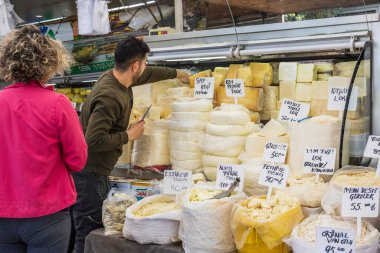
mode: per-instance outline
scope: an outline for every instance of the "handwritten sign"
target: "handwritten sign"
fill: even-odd
[[[194,97],[199,98],[213,98],[214,94],[214,83],[215,81],[213,77],[198,77],[196,78],[195,78]]]
[[[369,136],[364,154],[365,157],[376,158],[380,158],[380,136],[376,136],[370,135],[372,136]]]
[[[278,120],[282,121],[293,122],[297,122],[307,118],[309,114],[310,108],[310,104],[306,103],[299,102],[292,100],[284,99],[281,106],[278,118]]]
[[[307,148],[306,150],[305,148],[304,159],[304,173],[322,174],[333,175],[334,173],[336,157],[336,149],[334,148]]]
[[[286,158],[288,146],[288,144],[284,143],[280,143],[268,142],[265,146],[264,154],[263,159],[264,162],[283,163],[284,163]]]
[[[316,251],[323,253],[355,253],[356,237],[354,230],[346,229],[331,228],[323,227],[317,227],[317,236],[316,245],[318,250]]]
[[[240,182],[238,187],[234,190],[238,191],[242,191],[243,189],[244,177],[244,166],[238,165],[219,165],[218,168],[216,181],[216,185],[217,189],[223,190],[227,190],[235,180],[236,178],[240,178]]]
[[[284,189],[286,186],[286,182],[288,178],[289,172],[289,166],[285,165],[264,164],[261,173],[260,172],[259,184],[262,185],[266,186],[280,189]]]
[[[226,79],[225,81],[226,95],[229,97],[236,97],[234,98],[241,97],[245,97],[245,93],[244,80],[240,79]]]
[[[187,170],[165,170],[164,173],[164,194],[179,194],[188,189],[192,187],[192,172]]]
[[[342,202],[342,206],[341,215],[344,217],[377,217],[379,208],[379,188],[365,187],[347,187],[343,189]]]
[[[347,87],[335,86],[329,86],[328,103],[328,110],[344,111],[342,110],[344,110],[347,97],[348,93],[348,89]],[[358,87],[354,86],[351,93],[350,101],[348,109],[350,111],[355,111],[357,107],[358,93]]]

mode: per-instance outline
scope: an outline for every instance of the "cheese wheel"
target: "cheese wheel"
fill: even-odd
[[[243,65],[241,64],[231,64],[229,67],[229,68],[226,75],[226,79],[236,79],[237,77],[238,72],[239,68],[243,67]]]
[[[252,77],[251,70],[249,66],[243,66],[239,68],[238,69],[236,78],[238,79],[242,79],[244,81],[244,85],[247,86],[252,86]]]
[[[200,146],[203,151],[208,154],[219,156],[236,157],[243,151],[244,147],[245,140],[246,136],[214,136],[209,134],[205,134],[205,136],[200,142]]]
[[[179,100],[175,101],[172,105],[172,111],[175,112],[208,112],[212,110],[213,108],[212,100],[204,99],[186,98],[182,98]]]
[[[213,167],[203,167],[203,172],[205,175],[207,179],[207,180],[212,181],[216,181],[217,169],[217,167],[215,166]]]
[[[173,112],[170,117],[172,120],[181,121],[197,121],[202,122],[209,121],[210,115],[210,113],[208,112]]]
[[[204,136],[204,132],[202,131],[182,131],[170,130],[169,139],[171,141],[177,142],[175,141],[184,142],[194,142],[198,143],[200,139]]]
[[[244,125],[250,122],[251,121],[251,117],[249,113],[241,111],[232,111],[218,110],[219,109],[212,111],[210,115],[210,122],[214,124],[225,125]]]
[[[201,159],[195,160],[188,160],[180,161],[172,158],[170,159],[171,161],[172,169],[177,170],[190,170],[197,173],[201,171],[202,171],[202,161]]]
[[[238,98],[238,104],[242,105],[248,109],[252,111],[261,111],[263,107],[264,97],[264,93],[262,88],[245,87],[245,97],[241,98]],[[235,104],[234,103],[234,99],[233,97],[229,97],[226,95],[225,86],[219,86],[216,92],[216,101],[218,106],[219,106],[223,103]]]
[[[212,155],[204,154],[202,158],[202,163],[204,167],[214,167],[219,165],[220,164],[239,164],[240,162],[239,158],[231,157],[214,156]]]
[[[199,143],[194,142],[180,141],[170,141],[169,144],[170,150],[178,150],[192,152],[196,152],[200,151]]]
[[[202,159],[202,152],[191,152],[176,150],[171,150],[170,153],[171,158],[179,161],[192,160],[197,160]]]
[[[206,126],[206,132],[209,134],[219,136],[243,136],[248,135],[254,132],[257,132],[261,130],[260,126],[251,122],[248,123],[244,125],[221,125],[209,123]]]
[[[273,76],[273,71],[272,66],[268,63],[252,63],[250,64],[250,68],[252,75],[252,86],[255,87],[259,87],[268,86],[272,84]]]
[[[205,128],[206,122],[188,121],[178,121],[168,120],[168,125],[170,130],[185,131],[203,131]]]

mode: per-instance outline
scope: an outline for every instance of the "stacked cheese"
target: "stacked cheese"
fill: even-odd
[[[261,113],[261,120],[266,121],[271,119],[272,118],[277,118],[278,114],[277,106],[277,102],[279,98],[279,87],[277,86],[266,86],[268,87],[264,87],[264,101],[263,110]]]
[[[205,153],[203,156],[203,169],[207,179],[215,181],[216,177],[217,166],[220,164],[239,164],[239,159],[237,158],[244,148],[246,136],[258,129],[257,125],[251,122],[251,118],[250,113],[247,109],[240,105],[228,104],[222,104],[220,108],[218,108],[211,112],[210,117],[210,123],[207,124],[206,129],[206,134],[199,144]]]
[[[170,157],[172,168],[179,170],[191,170],[194,172],[202,172],[202,152],[199,146],[199,142],[203,137],[205,128],[209,118],[210,111],[212,110],[213,106],[211,100],[203,99],[200,100],[191,98],[183,99],[177,101],[172,104],[172,114],[168,123],[170,131],[170,137],[169,141],[170,147]]]
[[[189,97],[190,95],[190,91],[188,87],[179,87],[175,88],[171,88],[169,89],[164,93],[157,97],[156,104],[160,109],[160,117],[164,119],[170,116],[170,115],[172,111],[171,107],[174,102],[179,99],[185,97]]]

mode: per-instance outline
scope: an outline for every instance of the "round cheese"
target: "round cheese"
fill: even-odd
[[[190,152],[196,152],[200,151],[199,143],[194,142],[180,141],[175,141],[171,140],[169,143],[170,150],[178,150]]]
[[[212,135],[221,136],[243,136],[248,135],[254,132],[257,132],[261,130],[260,126],[251,122],[248,123],[244,125],[220,125],[209,123],[206,126],[206,132]]]
[[[194,172],[198,172],[202,171],[202,161],[201,159],[193,160],[186,160],[182,161],[171,158],[171,164],[173,169],[176,170],[191,170]]]
[[[175,112],[208,112],[212,110],[213,106],[212,101],[207,99],[184,98],[183,98],[180,100],[178,100],[172,104],[172,111]]]
[[[201,140],[200,145],[201,149],[208,154],[219,156],[232,157],[236,157],[243,151],[244,147],[245,137],[243,136],[230,136],[226,137],[210,135],[211,134],[205,134],[205,137]]]
[[[249,113],[248,112],[240,111],[230,111],[217,109],[217,110],[212,111],[210,115],[210,119],[211,123],[221,125],[244,125],[250,122],[251,121],[251,117]]]
[[[204,154],[202,160],[203,166],[206,167],[214,167],[219,165],[220,164],[239,164],[240,162],[238,158],[232,157],[213,156],[213,155]]]
[[[208,112],[173,112],[170,117],[172,120],[181,121],[189,121],[189,120],[193,121],[197,121],[202,122],[209,121],[210,115],[210,113]]]
[[[185,151],[175,150],[172,149],[170,152],[170,154],[171,158],[180,161],[191,160],[195,160],[202,159],[202,152],[189,152]]]
[[[185,131],[193,132],[194,131],[204,131],[206,124],[206,122],[192,121],[180,121],[168,120],[168,125],[170,130]]]
[[[196,131],[192,132],[186,131],[182,131],[170,130],[169,139],[171,141],[178,142],[194,142],[198,143],[200,139],[204,136],[204,132],[202,131]]]

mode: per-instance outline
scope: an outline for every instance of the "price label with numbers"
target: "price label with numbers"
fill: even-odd
[[[298,102],[293,100],[283,99],[278,118],[278,120],[282,121],[293,122],[297,122],[305,119],[308,117],[310,109],[310,104],[306,103]]]
[[[317,251],[323,253],[355,253],[356,243],[356,235],[354,230],[346,229],[331,228],[323,227],[317,227],[317,236],[316,243]]]
[[[380,158],[380,136],[375,136],[371,135],[368,139],[367,145],[365,149],[364,155],[365,157],[376,158]]]
[[[307,148],[306,150],[305,148],[304,159],[304,173],[322,174],[333,175],[334,173],[336,157],[336,149],[334,148]]]
[[[259,180],[259,184],[265,186],[272,187],[280,189],[284,189],[286,186],[286,182],[288,178],[289,174],[289,167],[286,165],[264,164],[260,174]]]
[[[341,216],[346,217],[378,217],[379,205],[379,188],[367,187],[345,187],[343,190],[342,201],[342,205]]]
[[[268,142],[265,146],[264,154],[263,159],[264,162],[283,163],[285,163],[286,156],[287,154],[288,144],[284,143],[278,143]]]
[[[342,110],[344,110],[347,97],[348,93],[348,88],[339,86],[329,86],[328,103],[328,110],[344,111]],[[350,101],[348,109],[350,111],[355,111],[357,107],[358,93],[358,87],[354,86],[351,93]]]
[[[198,77],[196,78],[195,78],[194,97],[199,98],[213,98],[214,94],[214,84],[215,82],[214,77]]]
[[[226,79],[225,81],[226,95],[229,97],[236,97],[234,98],[241,97],[245,97],[245,93],[244,80],[240,79]]]
[[[179,194],[188,189],[192,187],[192,172],[187,170],[165,170],[164,173],[164,194]]]
[[[216,184],[217,189],[224,190],[228,190],[231,185],[235,180],[236,178],[240,178],[240,182],[238,186],[235,190],[238,191],[242,191],[243,189],[244,177],[244,166],[238,165],[226,165],[222,164],[218,166]]]

